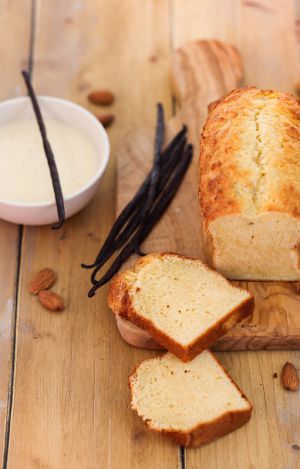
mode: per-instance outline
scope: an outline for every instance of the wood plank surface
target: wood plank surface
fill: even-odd
[[[216,0],[192,1],[183,3],[179,0],[172,0],[172,15],[173,19],[172,40],[174,48],[178,47],[186,42],[201,38],[224,40],[233,43],[242,53],[245,69],[245,83],[264,88],[274,88],[286,92],[295,92],[294,85],[299,79],[300,66],[299,61],[297,36],[296,32],[299,27],[296,14],[296,9],[299,4],[299,0],[248,0]]]
[[[7,419],[10,403],[10,390],[12,374],[12,355],[14,336],[15,306],[19,249],[18,245],[20,232],[18,227],[0,220],[0,276],[1,280],[0,287],[0,458],[2,462],[5,443],[5,434],[8,424]],[[1,39],[0,44],[1,76],[0,99],[3,100],[17,96],[24,93],[20,72],[21,68],[27,65],[29,54],[31,0],[26,0],[21,4],[16,0],[0,0],[0,21]]]
[[[177,132],[184,123],[188,125],[190,142],[194,145],[194,159],[180,190],[171,206],[163,218],[150,235],[143,248],[145,252],[162,251],[172,251],[189,256],[204,258],[198,195],[198,185],[199,175],[198,163],[200,132],[206,118],[208,105],[230,90],[238,86],[243,74],[242,60],[236,49],[225,42],[213,40],[208,41],[196,40],[179,47],[172,55],[172,63],[171,67],[173,87],[180,106],[175,116],[167,125]],[[233,328],[214,345],[215,350],[271,349],[300,349],[300,296],[293,282],[233,282],[251,291],[255,299],[255,308],[250,318]],[[142,129],[134,132],[121,142],[118,157],[117,209],[118,213],[130,199],[151,167],[152,157],[153,134]],[[121,325],[128,331],[128,322],[118,320],[118,326],[123,337],[126,337]],[[145,332],[140,330],[141,337],[145,337]],[[129,177],[135,172],[135,178]],[[139,330],[135,327],[136,335]]]
[[[67,222],[62,230],[53,233],[49,227],[24,229],[18,302],[16,357],[8,464],[10,469],[119,468],[181,468],[178,448],[163,437],[150,433],[129,407],[127,376],[134,363],[155,353],[135,349],[125,344],[118,334],[114,319],[106,307],[106,288],[98,292],[95,298],[89,301],[85,295],[89,286],[88,273],[79,269],[80,262],[92,260],[113,221],[115,180],[114,159],[117,143],[125,131],[135,128],[152,127],[155,115],[155,102],[163,101],[169,118],[172,107],[168,73],[171,49],[196,38],[216,38],[232,42],[239,47],[244,57],[247,82],[261,86],[291,90],[299,75],[296,43],[294,35],[296,20],[293,1],[191,0],[184,2],[177,0],[129,0],[122,2],[115,0],[75,0],[71,2],[36,2],[37,13],[34,70],[34,83],[39,92],[70,98],[96,112],[96,108],[86,103],[86,94],[91,88],[105,86],[115,91],[117,98],[113,108],[117,118],[115,124],[109,131],[112,147],[111,162],[96,198],[88,208]],[[219,352],[220,359],[254,404],[254,413],[250,423],[236,432],[200,449],[185,451],[185,469],[249,469],[297,469],[300,465],[299,393],[290,393],[282,389],[279,378],[281,367],[287,359],[299,367],[299,352],[261,352]],[[11,65],[11,53],[15,58],[28,45],[24,26],[30,15],[26,13],[29,0],[0,0],[1,11],[5,11],[5,27],[0,29],[3,49],[0,59],[3,70],[11,70],[0,92],[2,98],[15,93],[17,80],[14,75],[20,64]],[[47,265],[56,269],[59,279],[54,289],[65,298],[68,306],[64,313],[57,315],[45,312],[27,291],[28,284],[34,272]],[[13,298],[13,282],[15,277],[17,228],[10,225],[3,232],[1,223],[2,278],[8,281],[0,287],[1,301]],[[6,405],[5,383],[7,378],[11,323],[8,314],[8,332],[0,335],[1,382],[0,435],[0,445]],[[15,42],[16,32],[23,37],[22,47]]]
[[[299,393],[293,394],[283,390],[279,379],[281,368],[285,361],[291,361],[299,368],[300,352],[271,352],[261,351],[259,352],[230,352],[219,354],[220,359],[254,404],[254,412],[249,424],[232,434],[211,445],[195,450],[187,450],[186,455],[186,467],[190,469],[227,467],[231,469],[261,468],[266,469],[295,469],[300,467],[300,453],[295,444],[299,446],[300,436],[299,422],[300,414],[300,404]],[[200,37],[213,38],[230,41],[238,47],[243,57],[245,66],[245,83],[268,88],[274,87],[287,91],[294,91],[294,84],[299,76],[298,49],[295,34],[296,17],[294,7],[297,2],[277,0],[273,1],[259,0],[254,2],[242,1],[220,1],[185,2],[185,6],[180,0],[173,0],[173,45],[177,47],[184,42]],[[276,372],[278,377],[272,378]]]
[[[283,389],[280,380],[280,374],[283,364],[288,360],[295,364],[299,368],[299,352],[286,351],[269,352],[265,351],[251,352],[225,352],[217,354],[221,361],[252,402],[254,407],[252,417],[249,423],[235,432],[211,444],[198,449],[190,449],[186,451],[186,469],[198,469],[202,467],[209,469],[227,467],[231,469],[248,469],[252,468],[267,469],[298,469],[300,462],[300,457],[298,448],[300,439],[299,420],[300,416],[299,393],[292,393]]]
[[[283,364],[288,359],[297,365],[299,358],[298,352],[269,352],[220,354],[220,358],[254,404],[254,414],[250,423],[235,433],[201,449],[186,451],[186,468],[210,468],[221,467],[225,459],[229,468],[254,467],[271,468],[296,467],[300,460],[296,441],[300,440],[299,423],[299,395],[291,395],[283,390],[278,378]],[[176,2],[172,3],[172,43],[175,48],[190,41],[205,37],[226,40],[239,47],[245,64],[245,84],[251,83],[267,88],[273,87],[292,92],[298,76],[297,43],[294,28],[296,18],[293,2],[287,2],[285,15],[282,3],[234,2],[235,8],[230,8],[228,2]],[[300,343],[299,298],[292,283],[241,282],[255,294],[256,310],[250,322],[234,329],[218,343],[217,348],[233,349],[273,347],[278,348],[299,348]],[[197,149],[197,130],[203,123],[205,110],[210,92],[212,98],[226,81],[220,72],[222,61],[217,67],[214,55],[214,46],[211,42],[197,56],[202,63],[202,68],[193,57],[193,51],[198,45],[189,45],[178,51],[179,65],[173,71],[182,108],[178,118],[192,126],[191,138]],[[189,255],[201,256],[201,247],[198,234],[199,221],[195,215],[197,210],[196,173],[193,181],[188,177],[172,206],[145,244],[145,251],[170,249]],[[119,152],[118,211],[129,198],[138,182],[128,178],[134,166],[139,168],[139,176],[141,180],[151,164],[151,133],[140,130],[127,137]],[[275,40],[276,31],[286,32],[286,41],[278,46],[282,54],[279,58],[272,48],[255,49],[252,31],[246,28],[246,24],[256,28],[257,41]],[[216,70],[219,74],[219,89],[216,78]],[[138,150],[132,142],[139,142]],[[282,66],[289,71],[285,74],[282,70]],[[272,18],[263,18],[268,13]],[[194,197],[190,197],[194,188]],[[278,377],[272,378],[276,372]]]
[[[114,149],[118,136],[127,128],[152,122],[157,98],[164,102],[169,112],[171,105],[170,92],[166,75],[169,57],[168,2],[131,0],[126,2],[93,0],[89,1],[61,2],[59,8],[54,8],[52,2],[37,2],[35,52],[33,73],[36,89],[41,93],[62,96],[87,106],[86,96],[92,88],[108,87],[116,93],[116,102],[112,109],[116,114],[116,125],[109,131],[112,144],[111,163],[95,200],[87,209],[67,222],[63,229],[55,232],[48,227],[24,229],[18,316],[14,396],[9,453],[9,467],[13,469],[52,468],[139,468],[159,467],[163,460],[165,468],[175,468],[179,463],[179,449],[163,438],[149,434],[129,408],[127,377],[134,364],[148,354],[126,346],[117,333],[114,319],[106,306],[106,287],[93,299],[88,299],[89,273],[80,269],[80,263],[92,259],[112,222],[114,199]],[[59,277],[54,289],[64,297],[68,308],[61,314],[50,314],[41,308],[36,298],[28,294],[28,284],[33,273],[46,266],[53,267]]]

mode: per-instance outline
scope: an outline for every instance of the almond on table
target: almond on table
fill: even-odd
[[[50,268],[45,268],[41,270],[40,270],[33,279],[30,285],[29,292],[32,294],[37,295],[40,291],[50,289],[56,281],[57,280],[57,276],[54,271]]]
[[[53,312],[64,311],[65,307],[64,301],[61,296],[56,293],[52,291],[47,290],[45,291],[40,291],[38,296],[41,304],[46,309]]]
[[[281,375],[282,385],[288,390],[293,391],[297,391],[299,388],[299,378],[298,373],[295,367],[292,363],[288,362],[286,362],[283,367],[282,370]]]
[[[112,104],[114,101],[114,95],[111,91],[104,89],[99,89],[93,91],[89,93],[88,98],[91,103],[98,105],[103,105],[103,106]]]
[[[295,85],[295,91],[298,96],[300,96],[300,81],[298,81]]]
[[[115,116],[112,114],[104,114],[102,115],[98,115],[97,118],[102,124],[105,128],[109,127],[114,121],[115,120]]]

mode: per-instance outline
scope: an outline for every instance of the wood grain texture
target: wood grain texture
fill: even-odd
[[[186,42],[201,38],[212,39],[217,39],[233,43],[240,51],[244,60],[245,74],[245,83],[264,88],[274,88],[286,92],[293,92],[295,83],[299,80],[300,67],[298,54],[297,33],[299,26],[297,22],[296,9],[299,4],[298,0],[289,0],[285,1],[277,0],[210,0],[204,0],[200,2],[192,1],[182,4],[181,0],[171,0],[173,21],[172,36],[172,43],[175,49]]]
[[[299,452],[294,446],[299,445],[300,437],[299,420],[300,416],[299,393],[292,393],[283,389],[280,380],[281,368],[287,359],[298,365],[299,361],[299,352],[283,351],[272,352],[260,351],[258,352],[227,352],[218,354],[219,359],[246,394],[253,404],[253,414],[249,423],[235,432],[211,444],[198,449],[186,451],[186,469],[195,469],[203,467],[207,469],[223,468],[238,469],[258,468],[267,469],[295,469],[299,467],[300,457]]]
[[[168,138],[181,128],[182,124],[186,123],[189,127],[189,140],[194,144],[194,158],[186,177],[171,206],[144,244],[145,250],[149,252],[157,250],[179,251],[179,253],[197,257],[201,251],[201,240],[199,234],[199,222],[198,189],[197,185],[198,151],[200,130],[206,116],[208,104],[216,99],[227,91],[237,86],[242,76],[242,65],[239,55],[232,46],[218,42],[199,41],[180,48],[172,57],[172,82],[177,96],[184,104],[172,119],[167,122],[166,131]],[[117,214],[125,204],[130,199],[152,165],[153,151],[153,131],[143,129],[130,132],[119,145],[117,159],[118,168],[117,193]]]
[[[279,378],[282,367],[286,360],[294,363],[299,370],[299,351],[251,351],[218,353],[219,358],[253,403],[254,407],[253,417],[246,426],[216,442],[198,449],[185,451],[185,468],[190,469],[206,468],[205,469],[227,468],[234,469],[258,468],[267,469],[295,469],[300,466],[300,436],[298,423],[300,416],[299,393],[290,393],[282,388]],[[294,9],[294,2],[248,2],[208,1],[199,2],[195,1],[183,2],[176,0],[171,2],[172,28],[172,42],[177,48],[186,42],[202,38],[215,38],[231,42],[240,48],[245,64],[245,82],[267,88],[273,87],[292,92],[299,75],[299,62],[297,58],[297,45],[295,39],[295,26],[298,22]],[[284,328],[291,327],[295,328],[285,315],[285,311],[294,311],[293,320],[298,322],[299,301],[295,294],[293,284],[271,283],[262,286],[253,282],[251,288],[255,295],[258,306],[255,319],[260,326],[260,332],[265,347],[268,339],[268,327],[270,314],[281,320]],[[181,232],[166,223],[163,236],[161,227],[159,237],[153,232],[154,239],[149,239],[148,246],[158,249],[164,243],[172,242],[182,251],[185,245],[182,240]],[[259,341],[260,337],[250,329],[256,325],[252,319],[252,323],[241,327],[239,332],[248,344],[249,349],[263,346],[260,344],[250,344],[254,340]],[[149,139],[144,131],[135,133],[140,149],[144,148],[142,142]],[[228,348],[238,345],[237,338],[228,335],[224,346]],[[282,345],[281,327],[277,330],[272,327],[272,340],[278,340]],[[124,157],[124,153],[130,147],[130,136],[120,154]],[[278,297],[285,303],[285,309],[276,308]],[[143,156],[143,166],[147,153],[151,147],[147,142]],[[274,9],[276,13],[269,17],[265,17],[269,8]],[[278,49],[285,52],[278,57],[277,53]],[[240,282],[244,287],[248,284]],[[166,222],[162,219],[161,226]],[[172,236],[168,236],[168,229]]]
[[[126,384],[128,374],[134,364],[154,353],[135,349],[120,340],[113,318],[108,312],[105,299],[106,289],[99,291],[93,300],[87,300],[85,294],[89,286],[87,273],[79,269],[79,262],[93,259],[113,220],[114,163],[113,158],[97,197],[90,207],[66,223],[64,229],[56,234],[48,228],[27,228],[24,235],[18,315],[15,386],[8,467],[12,469],[119,468],[180,468],[178,449],[166,439],[150,433],[139,419],[129,409],[129,397]],[[190,0],[186,3],[179,0],[128,0],[124,3],[113,0],[75,0],[70,2],[38,2],[36,39],[35,84],[40,92],[71,98],[95,112],[96,108],[87,103],[85,97],[90,88],[101,85],[113,89],[117,96],[113,109],[117,116],[116,123],[109,131],[114,155],[118,140],[124,131],[143,126],[150,128],[154,119],[154,102],[162,100],[170,116],[171,104],[168,72],[170,44],[179,45],[198,38],[216,38],[232,42],[239,47],[246,59],[246,81],[266,87],[275,86],[284,90],[292,90],[291,80],[298,79],[297,58],[294,40],[294,5],[293,1]],[[186,451],[186,469],[251,469],[295,469],[300,466],[299,394],[284,391],[274,373],[279,375],[284,361],[292,361],[299,368],[299,353],[290,351],[274,352],[219,352],[219,358],[254,403],[254,414],[249,424],[234,433],[200,449]],[[60,276],[55,288],[68,302],[68,309],[61,315],[48,315],[26,291],[33,272],[46,265],[53,266]],[[3,48],[19,54],[27,39],[17,48],[13,40],[15,33],[14,24],[18,25],[18,35],[22,30],[21,23],[29,18],[21,4],[26,6],[26,0],[0,0],[0,5],[5,7],[5,26],[0,31]],[[13,276],[15,236],[14,227],[10,227],[10,243],[6,242],[1,230],[0,252],[6,255],[2,277],[6,279],[10,298],[10,282]],[[138,131],[136,144],[146,157],[151,150],[151,138],[144,139]],[[11,97],[19,80],[9,73],[5,83]],[[1,387],[6,375],[1,355]],[[9,67],[10,56],[4,61],[2,52],[1,63]],[[181,232],[172,235],[181,243]],[[274,10],[273,16],[265,16],[270,8]],[[134,169],[141,177],[140,168]],[[161,242],[168,241],[162,235]],[[3,290],[1,300],[6,298]]]
[[[5,430],[8,408],[8,400],[11,393],[10,384],[12,369],[12,350],[14,334],[15,299],[17,284],[17,274],[19,230],[16,226],[0,220],[0,276],[1,280],[0,285],[0,458],[2,462],[5,440]],[[0,36],[1,78],[0,99],[4,100],[22,94],[24,90],[20,73],[22,67],[27,66],[29,51],[30,21],[31,1],[24,1],[21,6],[17,0],[0,0]]]
[[[180,45],[184,41],[189,41],[199,37],[199,29],[204,36],[208,34],[219,39],[225,39],[232,42],[238,49],[242,55],[244,66],[244,84],[253,84],[259,87],[279,89],[288,92],[294,92],[296,83],[300,74],[296,29],[297,23],[297,13],[294,7],[300,2],[265,1],[261,0],[254,2],[240,1],[234,2],[234,8],[230,9],[227,1],[223,2],[221,7],[220,2],[190,2],[184,8],[178,0],[173,0],[173,6],[174,10],[173,43],[175,47]],[[218,342],[216,349],[295,349],[300,349],[300,295],[297,295],[294,284],[285,282],[238,282],[238,284],[248,289],[254,294],[256,306],[251,320],[238,326]],[[196,25],[195,16],[201,24]]]
[[[231,469],[248,469],[252,468],[273,469],[295,469],[300,467],[300,451],[296,449],[300,444],[299,423],[300,412],[299,393],[292,394],[282,389],[279,378],[281,369],[285,361],[291,361],[299,368],[299,352],[295,351],[221,352],[218,357],[253,403],[254,409],[252,418],[248,424],[236,432],[212,444],[197,450],[186,451],[186,469],[204,468],[211,469],[227,467]],[[257,85],[264,88],[273,87],[292,92],[299,75],[299,61],[295,33],[296,18],[294,6],[300,2],[275,0],[237,1],[223,1],[183,2],[173,0],[173,43],[176,48],[183,43],[200,37],[213,38],[230,41],[238,47],[244,60],[245,77],[244,83]],[[267,292],[258,283],[255,297],[265,304],[265,308],[262,312],[267,323],[270,314],[279,316],[286,322],[281,309],[274,311],[277,301],[276,292],[285,302],[285,307],[289,312],[292,304],[296,308],[295,295],[281,291],[281,284],[267,286]],[[268,298],[263,296],[267,293]]]
[[[89,273],[80,268],[80,262],[92,260],[112,222],[114,186],[114,151],[112,149],[111,163],[95,199],[88,208],[65,223],[63,229],[54,232],[48,227],[24,228],[18,315],[14,397],[8,465],[10,469],[56,468],[88,469],[100,467],[107,468],[143,468],[158,467],[164,460],[164,468],[175,468],[179,463],[179,449],[163,438],[148,434],[144,426],[129,408],[128,375],[135,363],[150,354],[126,346],[118,335],[114,319],[106,306],[106,287],[101,290],[94,299],[88,299]],[[54,8],[53,2],[38,2],[34,70],[34,84],[40,93],[53,94],[73,99],[94,111],[101,111],[87,103],[86,96],[93,87],[107,87],[115,92],[116,100],[112,110],[117,116],[116,122],[109,132],[113,149],[118,136],[128,126],[137,126],[140,121],[146,124],[152,121],[157,97],[164,102],[168,110],[171,106],[170,91],[165,75],[169,58],[168,6],[166,1],[148,1],[130,0],[125,2],[92,0],[88,1],[61,2],[58,8]],[[28,285],[33,274],[45,266],[52,267],[59,276],[54,288],[65,300],[68,308],[61,314],[52,314],[42,309],[36,298],[28,294]],[[133,77],[137,80],[133,87]]]
[[[175,117],[168,125],[175,131],[185,122],[189,128],[189,137],[194,146],[194,159],[186,178],[177,196],[166,214],[145,243],[145,252],[158,251],[173,251],[190,256],[203,258],[200,215],[198,197],[198,161],[200,132],[206,117],[208,104],[238,85],[242,77],[242,66],[241,59],[235,48],[223,42],[214,40],[206,41],[201,40],[189,43],[177,49],[172,58],[172,83],[180,107]],[[255,307],[252,317],[234,328],[214,345],[215,350],[274,349],[300,349],[300,297],[293,283],[283,282],[234,282],[251,291],[255,298]],[[130,198],[150,167],[152,159],[151,136],[142,130],[128,137],[119,150],[117,211],[119,211]],[[134,173],[134,168],[140,168],[135,180],[129,175]]]

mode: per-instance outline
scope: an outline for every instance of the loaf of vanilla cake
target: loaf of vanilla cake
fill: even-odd
[[[200,156],[200,186],[199,193],[207,262],[228,278],[254,280],[283,280],[294,281],[300,279],[300,104],[297,98],[281,92],[248,87],[232,91],[210,107],[208,118],[202,133]]]

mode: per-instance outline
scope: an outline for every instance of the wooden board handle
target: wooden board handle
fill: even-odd
[[[238,51],[233,45],[216,40],[200,40],[186,44],[176,50],[173,55],[171,65],[171,85],[176,98],[180,106],[176,118],[182,122],[186,122],[191,128],[191,137],[194,144],[198,145],[199,132],[207,116],[207,108],[210,103],[216,100],[239,85],[243,77],[243,66],[242,59]]]
[[[225,93],[238,86],[243,74],[243,67],[240,55],[234,46],[215,40],[199,40],[185,45],[174,52],[171,62],[172,66],[171,77],[172,87],[180,105],[174,117],[167,124],[168,133],[172,136],[185,122],[189,129],[189,139],[194,147],[193,165],[189,170],[184,182],[171,206],[145,243],[145,252],[164,251],[172,251],[197,257],[201,257],[201,242],[197,184],[198,178],[198,151],[200,132],[207,115],[207,108],[209,104],[219,98]],[[130,199],[151,165],[153,146],[152,135],[141,130],[137,130],[133,133],[129,134],[120,147],[118,154],[118,188],[117,209],[118,213],[126,202]],[[119,318],[117,322],[121,335],[125,341],[137,347],[157,349],[159,347],[146,332]]]

